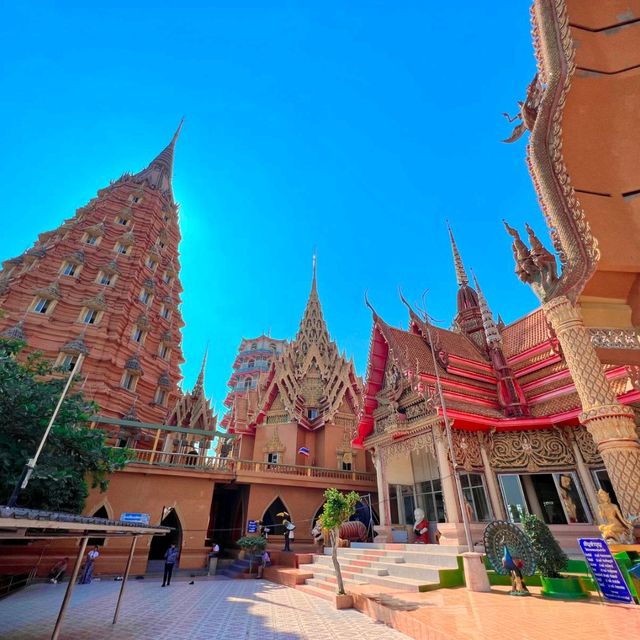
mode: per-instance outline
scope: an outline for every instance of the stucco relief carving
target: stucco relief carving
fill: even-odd
[[[407,457],[414,451],[425,450],[435,457],[435,445],[432,430],[428,429],[418,435],[410,437],[402,441],[391,444],[387,446],[380,447],[380,455],[383,461],[388,459],[402,456]]]
[[[452,429],[452,436],[454,455],[457,464],[462,467],[467,471],[471,471],[475,469],[483,467],[482,457],[480,447],[480,442],[476,433]],[[451,461],[451,454],[449,458]]]
[[[575,440],[581,455],[586,464],[602,464],[602,458],[597,450],[597,446],[593,438],[584,426],[580,426],[570,430]]]
[[[640,349],[640,334],[634,329],[604,328],[590,328],[589,331],[591,335],[591,341],[594,347],[598,348],[613,349]]]
[[[556,430],[539,430],[499,433],[494,433],[492,447],[490,454],[491,464],[495,469],[524,469],[534,472],[546,467],[555,467],[575,464],[575,460],[570,448],[560,432]]]

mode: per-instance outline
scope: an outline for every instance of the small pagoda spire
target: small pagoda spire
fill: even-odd
[[[192,395],[198,395],[204,393],[204,381],[206,364],[208,353],[208,343],[207,345],[204,354],[202,363],[201,368],[192,392]]]
[[[317,292],[317,254],[314,248],[312,264],[312,292]]]
[[[172,183],[174,156],[175,145],[180,134],[184,121],[183,117],[170,142],[161,152],[144,170],[133,176],[134,182],[142,182],[146,181],[150,186],[170,195],[172,201],[173,200],[172,187]]]
[[[447,220],[447,225],[449,233],[452,250],[457,281],[459,286],[469,286],[469,281],[462,260],[457,247],[453,233],[448,221]]]
[[[475,287],[478,297],[484,331],[487,343],[490,348],[499,345],[502,340],[501,336],[488,305],[487,301],[480,287],[474,272],[473,277]]]

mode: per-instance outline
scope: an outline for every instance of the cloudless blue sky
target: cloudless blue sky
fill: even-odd
[[[293,338],[309,293],[313,249],[317,248],[319,292],[331,334],[364,376],[372,318],[363,301],[364,290],[386,322],[406,327],[407,314],[396,293],[399,284],[412,302],[428,287],[431,314],[448,326],[455,312],[456,286],[445,222],[449,218],[467,268],[473,267],[494,312],[511,321],[535,308],[535,298],[515,277],[509,239],[499,221],[504,217],[521,226],[526,219],[546,238],[546,232],[525,163],[525,143],[501,144],[512,129],[500,113],[514,110],[534,72],[528,0],[492,2],[267,2],[130,2],[88,3],[37,2],[5,4],[0,32],[0,120],[3,129],[0,162],[3,232],[0,260],[22,253],[41,231],[55,227],[124,171],[139,171],[166,145],[183,114],[187,118],[176,151],[174,194],[181,205],[183,309],[184,386],[193,385],[207,341],[211,341],[205,387],[220,408],[239,339],[268,331],[277,338]]]

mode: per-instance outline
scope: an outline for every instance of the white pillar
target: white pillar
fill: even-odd
[[[378,503],[380,523],[381,526],[390,526],[389,496],[388,485],[385,478],[384,467],[384,462],[380,451],[378,449],[376,452],[372,452],[372,458],[376,471],[376,477],[378,497]]]
[[[447,447],[441,425],[437,424],[433,428],[436,456],[438,464],[442,486],[443,495],[448,522],[457,523],[462,522],[456,493],[455,481],[453,475],[453,470],[449,462],[447,451]]]
[[[483,443],[481,441],[480,446],[481,456],[484,468],[484,473],[493,513],[496,519],[507,520],[504,504],[501,498],[501,493],[499,489],[497,477],[491,465],[490,459]]]

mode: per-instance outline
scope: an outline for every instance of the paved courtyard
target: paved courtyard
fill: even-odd
[[[106,639],[167,640],[186,639],[195,640],[217,638],[228,640],[296,640],[303,639],[324,640],[345,639],[406,640],[406,636],[354,610],[337,611],[328,602],[287,587],[265,581],[249,580],[221,580],[197,581],[193,586],[184,581],[176,581],[168,588],[161,588],[158,581],[133,581],[128,582],[118,624],[111,624],[120,583],[111,581],[76,586],[62,629],[61,640],[99,640]],[[4,640],[44,640],[50,637],[66,585],[37,584],[0,601],[0,637]]]

